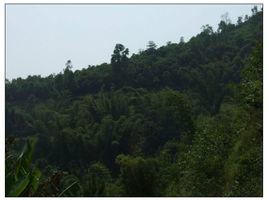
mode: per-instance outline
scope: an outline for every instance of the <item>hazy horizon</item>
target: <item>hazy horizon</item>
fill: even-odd
[[[210,24],[215,31],[223,13],[228,12],[232,23],[236,23],[237,16],[251,15],[251,9],[255,4],[249,5],[6,5],[6,78],[11,79],[20,77],[25,78],[29,75],[36,75],[47,76],[54,73],[56,74],[62,71],[67,60],[71,59],[73,64],[73,71],[84,68],[90,65],[97,65],[110,62],[110,58],[116,43],[121,43],[130,50],[130,56],[142,49],[146,49],[147,42],[151,40],[155,42],[159,47],[164,45],[169,41],[177,44],[182,36],[187,40],[199,33],[202,25]]]

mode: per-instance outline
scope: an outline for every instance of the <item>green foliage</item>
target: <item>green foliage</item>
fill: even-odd
[[[60,197],[76,197],[81,195],[82,193],[82,189],[80,185],[79,184],[79,180],[75,176],[69,175],[68,175],[61,180],[60,184],[60,188],[63,189],[58,195]]]
[[[200,33],[186,42],[182,38],[179,43],[168,42],[166,46],[157,47],[153,41],[149,41],[147,49],[128,57],[129,50],[121,44],[116,45],[109,64],[105,63],[97,66],[90,66],[85,69],[73,71],[71,61],[67,61],[65,69],[59,74],[46,77],[30,76],[25,79],[18,78],[11,81],[6,80],[6,196],[49,196],[53,197],[104,196],[262,196],[262,168],[263,127],[262,123],[263,94],[262,11],[258,11],[254,7],[252,16],[248,17],[243,21],[241,17],[236,24],[231,24],[227,14],[223,15],[217,31],[213,31],[210,25],[203,26]],[[28,138],[24,150],[20,152],[22,146]]]
[[[112,78],[114,81],[116,85],[122,85],[121,78],[125,76],[126,76],[126,71],[128,63],[128,60],[127,56],[129,53],[129,52],[128,48],[124,49],[126,48],[121,44],[116,44],[114,51],[111,58],[112,74]]]
[[[239,100],[247,113],[244,114],[244,123],[239,133],[239,137],[234,145],[229,158],[226,162],[225,172],[226,178],[226,195],[235,196],[262,196],[263,188],[263,146],[263,113],[262,109],[263,105],[263,98],[262,100],[263,92],[262,82],[263,72],[263,59],[262,46],[259,44],[254,50],[242,72],[242,80],[240,86],[240,97],[244,98]]]
[[[86,182],[83,184],[84,192],[84,196],[105,196],[108,186],[109,183],[111,183],[111,176],[109,171],[104,165],[99,162],[98,163],[92,164],[87,171],[84,176],[84,179],[82,179]]]
[[[28,139],[20,155],[14,157],[6,156],[7,159],[6,164],[6,195],[11,197],[24,196],[30,196],[34,194],[38,188],[40,180],[41,174],[40,170],[32,165],[32,159],[35,146],[37,139],[35,138],[31,138],[29,139]]]
[[[263,84],[262,80],[263,74],[263,51],[262,46],[263,45],[259,44],[257,46],[250,57],[247,65],[243,70],[242,72],[241,97],[243,97],[243,102],[251,106],[256,106],[254,107],[260,108],[262,107],[263,93]]]
[[[156,178],[157,172],[157,162],[153,159],[144,159],[141,157],[134,157],[122,155],[118,155],[116,159],[116,163],[120,166],[120,178],[125,190],[126,194],[126,195],[131,196],[157,196],[157,176]]]

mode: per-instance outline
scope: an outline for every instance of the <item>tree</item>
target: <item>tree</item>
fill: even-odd
[[[237,25],[238,25],[242,24],[243,20],[242,22],[242,17],[240,15],[237,20]]]
[[[112,66],[114,64],[119,64],[123,62],[127,59],[127,54],[128,56],[129,52],[128,48],[126,48],[121,44],[116,44],[114,51],[111,58],[111,62]]]
[[[166,44],[167,46],[172,44],[171,40],[170,42],[169,40]]]
[[[242,81],[241,98],[245,103],[251,106],[253,106],[257,108],[262,108],[263,94],[263,84],[262,80],[263,74],[263,54],[262,45],[258,44],[254,51],[249,59],[247,66],[243,69],[242,74]]]
[[[120,176],[127,196],[157,196],[157,180],[156,173],[157,175],[156,161],[152,159],[144,159],[141,157],[134,157],[122,155],[119,155],[116,160],[116,162],[120,167]]]
[[[263,196],[263,120],[263,87],[262,83],[263,73],[263,51],[262,44],[258,44],[249,58],[241,74],[242,80],[239,86],[239,91],[240,95],[238,101],[243,109],[241,112],[241,117],[238,119],[240,128],[237,132],[238,136],[234,144],[229,157],[226,161],[225,170],[225,195],[230,196]]]
[[[221,21],[222,21],[226,24],[230,24],[231,22],[230,18],[229,17],[229,13],[227,12],[222,15],[221,16]]]
[[[258,7],[256,6],[255,6],[250,10],[252,11],[252,15],[256,15],[258,11]]]
[[[107,186],[111,181],[111,176],[109,171],[102,163],[98,162],[91,165],[85,174],[84,179],[83,177],[84,183],[83,182],[84,189],[84,196],[105,196]]]
[[[6,189],[6,196],[16,197],[21,196],[33,196],[36,192],[39,186],[40,180],[42,174],[40,170],[35,166],[32,165],[32,160],[37,138],[29,138],[31,139],[27,139],[27,141],[20,155],[14,157],[13,153],[7,156],[6,157],[6,181],[5,185]]]
[[[225,32],[231,28],[232,27],[233,27],[231,23],[231,20],[230,20],[228,12],[227,12],[221,16],[221,20],[218,26],[218,32]]]
[[[66,69],[71,70],[73,68],[72,63],[72,61],[71,60],[67,60],[66,65],[65,63]]]
[[[117,85],[121,85],[123,81],[122,80],[126,75],[126,69],[128,65],[128,60],[127,56],[129,53],[129,52],[128,48],[126,48],[121,44],[116,44],[114,51],[111,58],[112,72],[112,78]]]
[[[156,49],[157,47],[157,46],[154,41],[149,41],[147,47],[147,49]]]
[[[179,44],[184,44],[185,42],[184,37],[182,35],[180,38]]]
[[[74,74],[71,69],[72,68],[71,65],[68,65],[64,70],[63,78],[62,83],[65,90],[66,88],[66,90],[71,92],[75,92],[77,86],[76,85]]]
[[[209,35],[213,34],[213,29],[210,25],[206,24],[208,25],[204,25],[201,27],[202,33]]]

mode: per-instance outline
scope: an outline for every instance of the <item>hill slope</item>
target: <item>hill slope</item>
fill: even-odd
[[[16,143],[7,143],[6,148],[6,155],[18,155],[18,150],[28,137],[38,137],[33,163],[43,173],[39,184],[34,187],[27,184],[17,195],[60,196],[262,196],[262,25],[262,12],[256,12],[244,22],[239,21],[236,25],[221,21],[217,31],[213,31],[209,25],[203,26],[202,32],[187,42],[173,43],[157,48],[153,42],[149,42],[148,49],[128,57],[128,49],[121,44],[117,44],[111,58],[111,63],[94,66],[73,72],[69,60],[63,73],[42,78],[38,76],[30,76],[26,79],[20,78],[6,82],[6,140],[15,139]],[[14,161],[6,161],[6,195],[14,195],[9,190],[17,180],[13,178]]]

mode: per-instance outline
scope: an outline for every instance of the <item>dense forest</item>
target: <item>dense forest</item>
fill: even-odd
[[[167,42],[164,46],[159,47],[151,40],[146,49],[130,56],[128,48],[121,44],[117,44],[111,56],[111,62],[74,71],[70,59],[66,64],[62,72],[45,77],[37,76],[29,76],[25,79],[19,78],[6,81],[5,132],[6,143],[5,150],[5,186],[6,196],[263,196],[263,190],[263,23],[263,11],[253,7],[251,16],[238,17],[237,22],[232,23],[227,16],[220,21],[216,31],[209,25],[202,26],[200,33],[186,42],[182,38],[176,43]]]

